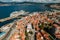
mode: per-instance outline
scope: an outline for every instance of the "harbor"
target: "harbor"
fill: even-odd
[[[3,19],[0,19],[0,23],[1,22],[7,21],[11,19],[18,18],[18,16],[23,15],[27,15],[28,13],[29,12],[24,13],[26,12],[22,10],[21,11],[17,12],[19,11],[13,12],[9,15],[11,16]]]
[[[7,5],[9,6],[5,5],[3,6],[2,4],[0,7],[0,40],[60,40],[60,10],[54,9],[54,7],[57,7],[54,5],[52,6],[55,6],[52,8],[45,5],[49,5],[51,3],[23,3],[21,4],[17,3],[19,4]],[[53,4],[55,4],[54,2]]]
[[[16,40],[14,37],[15,37],[16,34],[16,38],[17,36],[22,37],[22,38],[19,38],[19,40],[22,39],[23,40],[25,39],[25,34],[24,33],[25,31],[24,32],[23,31],[21,35],[23,35],[23,37],[18,35],[18,33],[20,33],[21,31],[19,31],[19,28],[20,30],[24,30],[25,29],[27,32],[29,36],[28,36],[29,37],[29,40],[32,40],[33,39],[33,40],[35,40],[33,36],[36,35],[36,38],[38,40],[38,37],[40,35],[42,38],[39,37],[40,39],[39,40],[41,39],[42,40],[44,39],[43,36],[40,34],[40,32],[38,32],[38,30],[41,30],[42,33],[46,31],[44,30],[42,28],[43,28],[43,27],[41,28],[42,29],[38,28],[38,25],[35,25],[33,26],[31,25],[31,22],[32,24],[35,24],[35,22],[39,23],[39,20],[40,20],[41,24],[42,25],[42,23],[44,23],[43,25],[44,25],[44,29],[47,26],[48,28],[51,28],[49,26],[45,25],[46,23],[49,23],[50,24],[50,23],[53,24],[53,26],[51,25],[52,27],[54,26],[57,30],[60,30],[58,28],[60,28],[59,26],[60,26],[60,23],[59,23],[60,22],[60,19],[59,19],[60,18],[60,11],[55,11],[55,12],[48,12],[47,10],[46,12],[33,12],[32,14],[30,13],[27,16],[24,17],[21,17],[21,19],[19,19],[12,22],[12,23],[7,24],[5,26],[3,26],[0,29],[2,32],[6,32],[6,34],[4,36],[1,36],[5,38],[2,38],[2,40],[12,40],[15,39]],[[56,38],[52,36],[53,33],[52,34],[46,32],[46,35],[49,35],[54,38],[51,38],[51,39],[55,40],[56,38],[59,38],[59,37],[57,37],[57,35],[55,35],[56,36]],[[31,36],[31,34],[29,33],[29,31],[32,31],[33,32],[33,35]],[[50,39],[49,37],[47,36],[47,38],[45,38],[47,40],[47,38]],[[24,28],[27,25],[27,29]],[[36,26],[36,30],[34,26]],[[36,18],[36,20],[33,19]],[[57,31],[54,31],[54,32],[57,32]],[[12,35],[14,35],[13,37]],[[27,12],[24,12],[27,13]],[[34,34],[37,33],[37,34]],[[45,34],[42,34],[45,35]],[[50,15],[48,16],[48,15]],[[17,16],[17,17],[19,17]],[[57,18],[59,18],[57,19]],[[42,21],[42,20],[44,20]],[[46,20],[48,20],[46,21]],[[22,23],[20,24],[20,23]],[[23,24],[25,24],[23,25]],[[55,30],[53,29],[53,30]],[[15,33],[15,32],[17,32]],[[60,35],[58,34],[58,35]],[[17,12],[18,13],[18,12]],[[20,12],[21,13],[21,12]],[[54,14],[54,15],[53,14]],[[53,16],[52,15],[53,15]],[[37,17],[37,18],[36,17]],[[20,25],[20,26],[19,25]],[[22,27],[23,27],[23,28]],[[34,28],[34,29],[33,28]],[[49,29],[48,29],[49,30]],[[49,31],[50,32],[50,31]],[[39,35],[38,34],[39,34]],[[38,35],[38,36],[37,36]],[[26,36],[27,37],[27,36]],[[45,37],[45,36],[44,37]],[[33,37],[33,38],[32,37]],[[13,39],[12,39],[13,38]],[[23,38],[23,39],[22,39]],[[31,39],[32,38],[32,39]]]

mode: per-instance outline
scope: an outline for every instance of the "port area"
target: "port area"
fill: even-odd
[[[7,24],[3,26],[0,28],[0,32],[5,32],[1,35],[3,36],[0,36],[0,40],[2,40],[5,36],[6,38],[6,36],[10,30],[10,28],[12,28],[13,23],[8,23],[10,24]]]
[[[58,28],[60,28],[60,21],[59,20],[60,20],[60,11],[59,12],[56,12],[56,11],[55,12],[33,12],[32,14],[30,14],[27,16],[21,18],[22,18],[12,22],[12,23],[10,23],[3,26],[0,28],[1,32],[6,32],[6,34],[3,36],[4,38],[1,39],[1,40],[20,40],[21,39],[21,40],[24,40],[26,38],[27,40],[29,39],[29,40],[34,40],[35,39],[35,35],[37,40],[40,40],[40,39],[43,40],[45,38],[46,40],[50,39],[50,37],[52,37],[51,39],[53,39],[54,40],[54,37],[50,35],[50,33],[48,33],[47,31],[45,32],[44,28],[47,26],[47,28],[54,27],[58,30]],[[46,26],[45,24],[47,24]],[[51,26],[49,24],[51,24]],[[49,32],[51,32],[51,30]],[[44,35],[42,36],[42,34]],[[59,37],[56,37],[59,38]],[[39,23],[41,23],[39,24]],[[43,27],[43,26],[45,26]],[[42,31],[40,32],[40,31]],[[43,33],[41,34],[41,33]],[[27,38],[29,38],[27,39]],[[47,38],[49,38],[47,39]],[[20,17],[20,16],[19,16]],[[42,27],[41,27],[42,26]],[[53,30],[54,30],[54,29]],[[27,35],[28,34],[28,35]],[[50,37],[49,36],[50,36]]]
[[[16,17],[6,17],[8,18],[0,19],[0,22],[3,22],[14,18]]]
[[[10,23],[6,25],[1,27],[2,32],[3,32],[7,33],[3,36],[2,35],[2,39],[0,40],[8,40],[10,36],[14,33],[16,29],[15,24],[16,26],[15,22],[11,22],[13,23]],[[4,38],[3,39],[3,37],[4,37]]]
[[[10,15],[11,16],[6,18],[0,19],[0,22],[2,22],[15,18],[19,18],[20,15],[20,17],[28,15],[29,12],[26,12],[22,10],[20,11],[16,11],[11,13]]]
[[[12,22],[5,25],[4,25],[0,28],[0,32],[1,32],[0,34],[2,35],[0,36],[0,40],[2,40],[7,38],[7,35],[11,36],[9,34],[11,34],[11,32],[14,30],[14,27],[11,26],[15,25],[15,23],[14,23],[16,20],[14,20],[14,22]],[[26,15],[28,15],[28,12],[26,12],[22,10],[20,11],[13,12],[10,14],[10,17],[7,17],[8,18],[0,19],[0,22],[4,22],[4,21],[7,21],[11,19],[17,18],[16,19],[21,19],[22,17],[25,17]],[[10,33],[8,34],[8,33]],[[19,13],[19,14],[18,13]],[[6,37],[6,38],[5,37]]]

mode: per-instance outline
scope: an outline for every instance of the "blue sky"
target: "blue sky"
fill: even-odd
[[[7,2],[14,2],[12,1],[19,2],[29,1],[34,2],[49,2],[47,3],[51,2],[51,3],[55,2],[56,3],[60,3],[60,0],[0,0],[0,1]]]

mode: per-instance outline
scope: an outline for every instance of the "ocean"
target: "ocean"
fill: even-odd
[[[12,12],[17,11],[24,10],[25,11],[34,12],[38,11],[36,12],[41,11],[47,11],[45,10],[51,11],[51,8],[50,8],[44,5],[47,5],[43,3],[44,4],[28,4],[30,5],[27,4],[23,5],[25,4],[21,4],[17,5],[19,4],[15,5],[5,6],[0,6],[0,19],[4,18],[9,17]]]
[[[0,6],[0,19],[2,19],[10,16],[11,13],[15,11],[19,11],[22,10],[30,12],[35,12],[44,11],[48,10],[46,11],[51,11],[51,8],[50,8],[44,5],[47,5],[43,3],[41,4],[21,4],[17,5],[19,4],[14,5],[4,6]],[[2,27],[4,25],[14,21],[14,19],[10,19],[12,20],[5,21],[1,23],[0,22],[0,27]]]
[[[23,4],[21,4],[17,5],[19,4],[14,5],[4,6],[0,6],[0,19],[4,18],[9,17],[12,12],[16,11],[25,10],[23,11],[34,12],[38,12],[43,11],[41,12],[46,11],[53,11],[50,9],[54,9],[46,6],[45,5],[47,4],[44,3],[42,4],[28,4],[30,5],[26,4],[21,5]],[[5,21],[1,23],[0,22],[0,27],[2,27],[4,25],[14,21],[16,19],[10,19],[12,20]],[[6,33],[4,32],[0,32],[0,36]]]

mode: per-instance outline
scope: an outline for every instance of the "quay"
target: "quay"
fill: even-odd
[[[10,15],[11,16],[3,19],[0,19],[0,22],[2,22],[15,18],[17,18],[21,15],[26,15],[30,12],[26,12],[22,10],[20,11],[16,11],[11,13]]]

